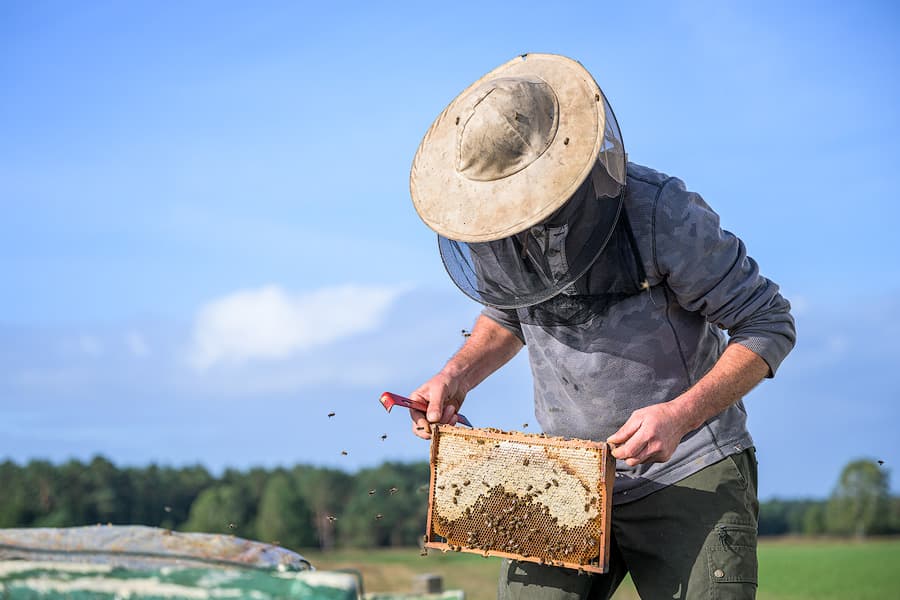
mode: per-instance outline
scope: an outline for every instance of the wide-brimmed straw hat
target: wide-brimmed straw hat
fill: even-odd
[[[579,62],[563,56],[548,54],[527,54],[516,58],[489,72],[456,97],[432,124],[417,150],[410,175],[410,190],[416,211],[428,226],[443,237],[460,242],[488,242],[511,236],[545,220],[564,204],[592,172],[601,150],[608,118],[605,97],[589,72]]]

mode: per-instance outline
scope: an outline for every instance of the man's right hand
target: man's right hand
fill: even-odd
[[[455,425],[458,419],[457,414],[468,392],[476,386],[486,377],[511,359],[522,348],[523,343],[516,335],[488,317],[481,315],[476,322],[469,337],[463,346],[450,360],[438,374],[410,394],[411,399],[422,401],[428,404],[427,414],[416,410],[410,409],[414,434],[423,439],[431,439],[431,424],[439,423]]]
[[[410,413],[413,423],[413,433],[420,438],[431,439],[431,431],[430,424],[437,423],[455,425],[458,419],[457,414],[465,398],[466,393],[461,384],[459,379],[442,372],[433,377],[409,395],[411,399],[424,401],[428,406],[427,414],[411,408]]]

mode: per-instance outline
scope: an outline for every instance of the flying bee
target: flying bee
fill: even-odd
[[[375,515],[375,519],[378,520],[382,519],[383,517],[383,515],[379,513]]]
[[[375,494],[376,492],[376,490],[375,489],[371,489],[368,491],[368,495],[371,496]]]
[[[465,329],[462,329],[461,331],[461,335],[465,338],[467,338],[471,336],[471,332]]]
[[[332,515],[327,515],[327,517],[326,517],[328,521],[333,523],[334,522],[337,520],[337,517]]]
[[[384,441],[387,439],[388,435],[385,433],[380,436],[381,440]]]
[[[347,456],[348,454],[349,453],[345,450],[342,450],[341,453],[342,456]]]
[[[389,494],[393,495],[394,494],[398,491],[398,488],[393,486],[392,487],[388,489]]]

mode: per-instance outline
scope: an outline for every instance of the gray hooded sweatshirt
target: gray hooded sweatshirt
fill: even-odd
[[[780,295],[776,284],[761,275],[740,238],[720,228],[718,216],[697,193],[687,191],[681,180],[629,162],[623,212],[607,247],[587,274],[559,296],[535,306],[513,310],[485,308],[483,314],[515,333],[527,346],[533,375],[536,418],[546,434],[602,441],[619,429],[636,409],[674,399],[698,381],[714,364],[728,344],[740,343],[766,360],[772,377],[795,343],[795,329],[789,302]],[[676,482],[721,459],[752,446],[743,401],[739,401],[685,436],[668,462],[629,467],[618,461],[613,500],[616,504],[631,501]]]

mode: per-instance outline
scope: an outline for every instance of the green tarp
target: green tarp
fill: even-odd
[[[131,526],[98,526],[58,529],[0,529],[0,600],[47,599],[99,599],[168,600],[218,598],[355,600],[361,592],[357,576],[348,573],[315,571],[301,555],[279,547],[225,535],[182,533],[147,527]]]

